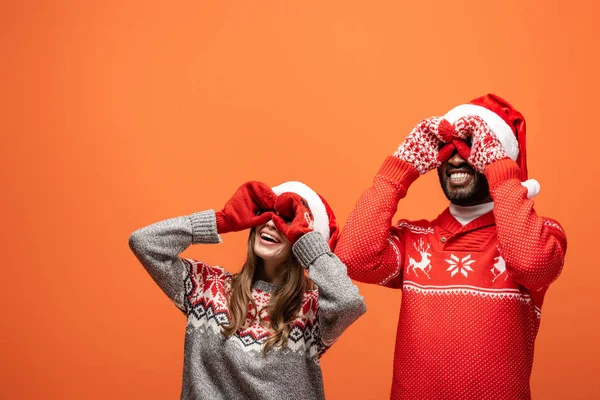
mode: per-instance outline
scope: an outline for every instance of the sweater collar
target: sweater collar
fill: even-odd
[[[490,202],[471,206],[461,206],[450,203],[449,208],[450,213],[462,226],[466,225],[477,218],[493,210],[494,206],[494,202]]]
[[[462,233],[478,229],[487,226],[495,224],[495,219],[493,211],[493,202],[492,204],[492,210],[485,212],[482,214],[477,216],[463,226],[451,213],[450,207],[446,208],[437,218],[437,222],[440,227],[452,233]],[[466,206],[461,208],[467,208]]]
[[[254,290],[260,290],[269,293],[273,294],[276,290],[280,288],[281,285],[276,284],[267,282],[262,280],[258,280],[253,283],[252,288]]]

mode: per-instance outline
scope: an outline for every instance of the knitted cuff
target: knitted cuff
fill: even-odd
[[[293,253],[304,268],[309,268],[316,259],[322,255],[330,253],[331,251],[328,244],[320,232],[313,231],[305,234],[296,241],[292,248]]]
[[[224,213],[221,211],[217,212],[215,212],[216,224],[216,230],[221,233],[225,233],[229,231],[231,230],[226,229],[227,225],[227,221],[226,221]]]
[[[485,170],[484,173],[488,181],[490,189],[494,188],[500,183],[507,180],[512,179],[517,179],[520,183],[521,179],[521,174],[520,169],[516,163],[516,162],[509,158],[505,158],[497,161],[488,165]]]
[[[201,243],[210,244],[221,243],[221,238],[217,232],[217,227],[216,218],[214,210],[208,210],[206,211],[198,212],[190,215],[189,217],[192,225],[192,243],[195,244]]]
[[[396,184],[400,189],[401,187],[405,192],[409,187],[420,175],[416,168],[415,168],[410,164],[394,156],[388,156],[378,171],[377,175],[387,178]]]

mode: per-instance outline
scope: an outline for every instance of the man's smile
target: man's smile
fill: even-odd
[[[466,167],[462,167],[460,168],[450,168],[446,171],[446,175],[449,181],[452,186],[464,186],[470,183],[474,175],[474,169]]]

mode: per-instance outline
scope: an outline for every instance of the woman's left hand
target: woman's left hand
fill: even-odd
[[[279,195],[275,203],[275,212],[271,217],[278,230],[284,234],[289,241],[293,244],[303,235],[313,231],[314,219],[306,200],[295,193],[287,192]]]

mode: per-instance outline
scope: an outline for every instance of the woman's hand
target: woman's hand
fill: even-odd
[[[243,184],[237,190],[221,211],[216,212],[217,230],[219,234],[235,231],[240,231],[264,224],[271,219],[272,212],[275,206],[275,201],[277,197],[273,192],[270,187],[265,184],[260,182],[251,181]]]
[[[289,241],[293,244],[303,235],[313,231],[314,219],[306,200],[295,193],[287,192],[281,194],[277,199],[275,205],[275,212],[271,217],[278,230],[284,234]]]

